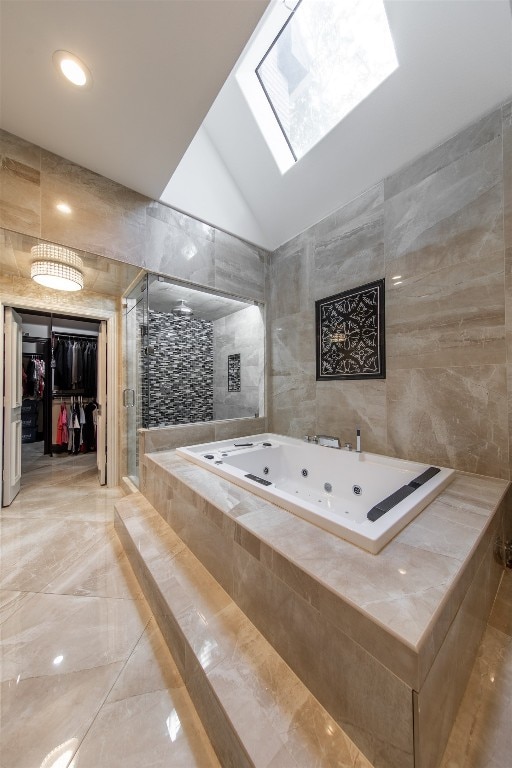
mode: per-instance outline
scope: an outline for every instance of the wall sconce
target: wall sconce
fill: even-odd
[[[31,248],[31,253],[37,260],[31,264],[31,278],[37,283],[49,288],[65,291],[80,291],[84,286],[83,275],[80,270],[83,266],[83,261],[75,252],[60,246],[48,243],[41,243]]]

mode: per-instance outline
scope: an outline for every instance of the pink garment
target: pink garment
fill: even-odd
[[[68,430],[68,415],[66,405],[62,402],[60,409],[57,425],[57,445],[67,445],[69,437]]]

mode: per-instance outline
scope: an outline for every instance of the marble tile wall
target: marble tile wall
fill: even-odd
[[[213,419],[226,419],[256,416],[264,413],[263,389],[264,365],[264,326],[261,307],[251,306],[213,322],[214,387],[213,398]],[[228,356],[232,354],[240,354],[241,371],[240,392],[228,391]]]
[[[356,427],[362,428],[363,449],[509,479],[512,426],[512,318],[512,104],[503,106],[366,192],[273,253],[268,273],[270,381],[269,385],[270,429],[299,437],[310,432],[335,434],[352,443]],[[386,326],[387,376],[386,380],[316,382],[315,369],[314,301],[382,277],[386,278]]]
[[[233,293],[244,298],[260,301],[265,299],[265,273],[268,256],[267,252],[176,211],[0,129],[0,228],[52,241],[79,249],[97,257],[99,267],[104,256],[125,265],[131,265],[210,288]],[[1,276],[7,283],[5,293],[23,298],[27,290],[34,291],[27,281],[15,276]],[[51,296],[42,288],[37,295],[39,309],[58,311],[63,297]],[[127,449],[124,439],[126,431],[126,414],[123,408],[118,416],[121,427],[121,457],[122,473],[126,473]],[[58,202],[66,202],[72,209],[72,214],[62,214],[55,208]],[[97,300],[86,296],[80,299],[94,311],[98,305]],[[119,393],[127,385],[120,382]],[[120,358],[118,370],[124,370]],[[99,309],[104,301],[100,296]]]
[[[230,439],[267,432],[267,419],[263,416],[258,418],[248,418],[232,419],[183,425],[178,425],[156,429],[143,429],[139,430],[140,450],[140,455],[157,452],[166,451],[178,447],[200,443]]]
[[[264,300],[266,252],[114,182],[4,131],[0,131],[0,227],[67,245],[141,267],[149,270],[260,301]],[[61,214],[55,207],[58,202],[66,202],[72,209],[72,214]]]

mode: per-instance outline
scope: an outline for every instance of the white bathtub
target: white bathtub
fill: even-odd
[[[178,448],[177,453],[189,460],[237,484],[336,535],[372,553],[377,553],[428,504],[432,501],[454,476],[454,470],[436,467],[436,474],[419,485],[414,481],[429,469],[428,465],[368,453],[334,449],[274,434],[262,434],[231,440]],[[405,487],[399,495],[409,494],[403,500],[381,504],[384,500]],[[379,519],[368,519],[368,513]],[[382,508],[392,507],[383,513]]]

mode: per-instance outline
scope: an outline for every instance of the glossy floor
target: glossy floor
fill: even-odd
[[[24,445],[22,489],[14,503],[1,515],[0,627],[2,648],[0,764],[6,768],[172,768],[218,767],[218,763],[173,662],[165,646],[113,530],[113,504],[122,491],[98,487],[94,455],[42,457],[42,444]],[[442,768],[511,768],[512,756],[512,571],[505,574],[443,761]],[[343,768],[337,760],[332,767]]]
[[[4,768],[132,768],[152,767],[205,768],[219,765],[174,664],[139,589],[112,527],[113,505],[121,490],[100,488],[96,476],[94,455],[42,457],[42,443],[24,446],[22,489],[10,508],[2,510],[1,531],[0,631],[1,635],[1,726],[0,765]]]

